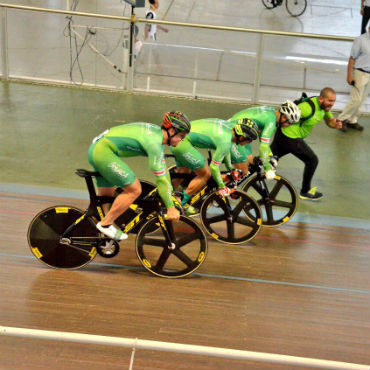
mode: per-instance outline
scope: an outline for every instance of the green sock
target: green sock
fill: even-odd
[[[184,196],[181,202],[181,204],[182,206],[188,202],[191,198],[193,196],[188,195],[185,191],[184,193]]]

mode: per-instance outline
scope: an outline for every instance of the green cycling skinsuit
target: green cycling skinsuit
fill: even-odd
[[[258,107],[254,107],[243,110],[233,115],[230,119],[232,123],[240,119],[247,118],[251,119],[256,122],[259,129],[260,142],[259,151],[259,155],[263,163],[265,171],[271,170],[271,165],[269,161],[270,145],[273,136],[277,126],[277,118],[275,112],[275,108],[268,106],[260,106]],[[251,145],[249,144],[242,146],[233,142],[231,154],[231,163],[240,163],[247,162],[248,155],[252,155]]]
[[[150,123],[137,122],[114,127],[107,130],[95,138],[88,151],[88,159],[90,163],[103,177],[97,177],[97,183],[98,187],[111,187],[116,186],[123,187],[132,185],[136,178],[134,174],[127,164],[122,161],[120,157],[147,156],[150,168],[156,178],[156,183],[158,188],[158,192],[167,208],[170,208],[174,206],[171,195],[172,193],[172,188],[164,157],[163,133],[160,126]]]
[[[210,167],[211,175],[216,182],[219,188],[224,188],[225,185],[222,179],[219,167],[224,160],[228,169],[233,169],[231,162],[231,151],[233,134],[232,130],[236,122],[231,122],[215,118],[209,118],[191,121],[191,131],[181,143],[176,147],[171,147],[171,151],[175,156],[177,167],[185,167],[194,170],[202,169],[205,165],[205,160],[202,154],[195,148],[204,148],[214,150]]]

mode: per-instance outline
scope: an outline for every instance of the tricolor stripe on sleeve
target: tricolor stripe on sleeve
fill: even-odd
[[[261,137],[261,142],[263,142],[269,144],[271,140],[268,138]]]
[[[212,158],[212,163],[217,166],[220,166],[221,164],[221,162],[218,162],[213,159]]]
[[[164,170],[157,171],[153,171],[153,174],[156,176],[162,176],[166,174],[166,169],[162,169]]]

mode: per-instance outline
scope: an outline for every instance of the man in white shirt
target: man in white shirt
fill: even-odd
[[[348,127],[361,131],[363,130],[363,126],[359,125],[357,121],[360,115],[360,109],[364,101],[368,95],[370,84],[370,25],[368,31],[355,39],[353,43],[347,69],[347,83],[352,86],[350,94],[350,100],[338,118],[342,121],[342,127],[341,131],[346,132]]]
[[[168,29],[160,25],[152,24],[146,24],[145,29],[145,40],[154,40],[155,42],[156,38],[157,28],[167,33]],[[155,20],[157,18],[156,11],[159,7],[159,0],[149,0],[150,6],[149,10],[146,11],[146,19],[151,19]]]

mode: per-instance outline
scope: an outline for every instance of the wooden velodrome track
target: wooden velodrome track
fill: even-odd
[[[86,201],[54,198],[12,193],[0,193],[1,204],[0,215],[0,280],[0,325],[27,328],[73,332],[220,347],[364,364],[368,364],[370,352],[369,323],[369,230],[290,222],[276,229],[262,229],[254,240],[239,246],[225,245],[209,239],[209,254],[204,264],[195,274],[183,279],[163,279],[152,276],[141,268],[133,247],[134,235],[125,243],[118,256],[110,260],[99,257],[83,269],[74,271],[50,269],[35,259],[29,250],[26,238],[28,224],[37,212],[48,206],[67,203],[83,208],[87,205]],[[131,351],[125,348],[6,337],[0,338],[0,369],[24,370],[53,369],[128,369]],[[151,351],[137,350],[133,369],[291,369],[286,365],[260,363]]]

